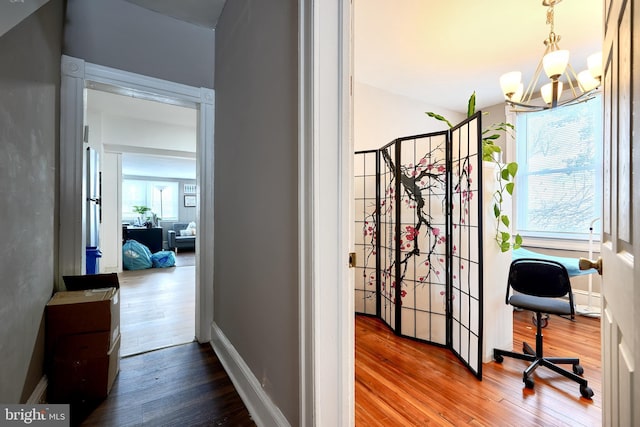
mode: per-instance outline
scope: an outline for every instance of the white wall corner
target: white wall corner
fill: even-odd
[[[216,354],[235,387],[237,391],[248,410],[254,422],[259,426],[291,426],[280,410],[272,401],[261,386],[258,380],[248,366],[217,324],[213,321],[211,329],[211,345]]]

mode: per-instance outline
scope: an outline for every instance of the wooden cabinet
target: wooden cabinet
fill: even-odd
[[[163,250],[163,231],[162,227],[149,228],[127,227],[123,227],[123,240],[135,240],[143,244],[149,248],[152,253],[155,253]]]

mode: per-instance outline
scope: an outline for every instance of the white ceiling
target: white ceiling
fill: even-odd
[[[392,92],[420,100],[428,104],[465,113],[467,100],[474,90],[477,94],[477,107],[482,108],[503,102],[498,80],[500,75],[508,71],[521,70],[526,84],[531,77],[544,51],[543,41],[550,31],[546,21],[546,9],[540,0],[354,0],[354,71],[356,80]],[[555,7],[555,32],[561,36],[560,46],[571,51],[571,63],[577,72],[585,68],[587,56],[601,49],[603,0],[564,0]],[[214,29],[226,0],[126,0],[160,13],[198,25]],[[181,108],[128,97],[112,98],[104,95],[93,107],[146,120],[156,120],[183,125],[189,121]],[[166,160],[133,158],[127,165],[132,173],[143,174],[144,170],[167,171]]]
[[[546,23],[546,7],[542,6],[542,0],[455,0],[451,1],[421,0],[355,0],[354,27],[354,64],[356,80],[393,92],[418,99],[432,105],[463,112],[470,94],[476,90],[479,108],[497,104],[503,101],[498,79],[506,71],[522,70],[525,83],[530,80],[544,50],[543,40],[548,37],[549,27]],[[570,61],[576,72],[586,68],[586,56],[601,50],[603,0],[565,0],[555,6],[555,32],[561,36],[560,47],[571,51]]]
[[[152,101],[90,89],[87,98],[87,111],[107,116],[124,117],[131,118],[150,123],[150,130],[153,122],[196,128],[197,116],[194,109]],[[185,179],[196,179],[195,149],[193,158],[159,155],[155,152],[142,153],[140,147],[130,146],[131,152],[125,152],[122,156],[122,174],[128,175]],[[169,150],[174,147],[164,147]]]
[[[196,159],[177,158],[144,154],[128,153],[123,153],[122,158],[122,171],[123,175],[149,177],[184,179],[196,179]]]

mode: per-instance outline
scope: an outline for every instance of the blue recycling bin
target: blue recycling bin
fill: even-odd
[[[86,249],[86,274],[88,275],[97,274],[97,258],[101,258],[102,254],[99,248],[92,246],[88,246]]]

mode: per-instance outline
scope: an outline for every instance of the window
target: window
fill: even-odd
[[[138,214],[134,212],[133,206],[146,206],[162,220],[178,220],[179,198],[179,191],[178,182],[162,181],[151,181],[131,179],[124,179],[122,189],[122,216],[124,220],[134,221],[138,218]]]
[[[516,228],[520,234],[535,237],[578,239],[587,239],[592,220],[600,217],[602,202],[602,112],[601,95],[590,100],[574,105],[561,107],[538,112],[521,113],[517,115],[516,132],[516,150],[519,167],[517,180],[516,209]],[[599,236],[600,221],[594,223],[594,235]]]

